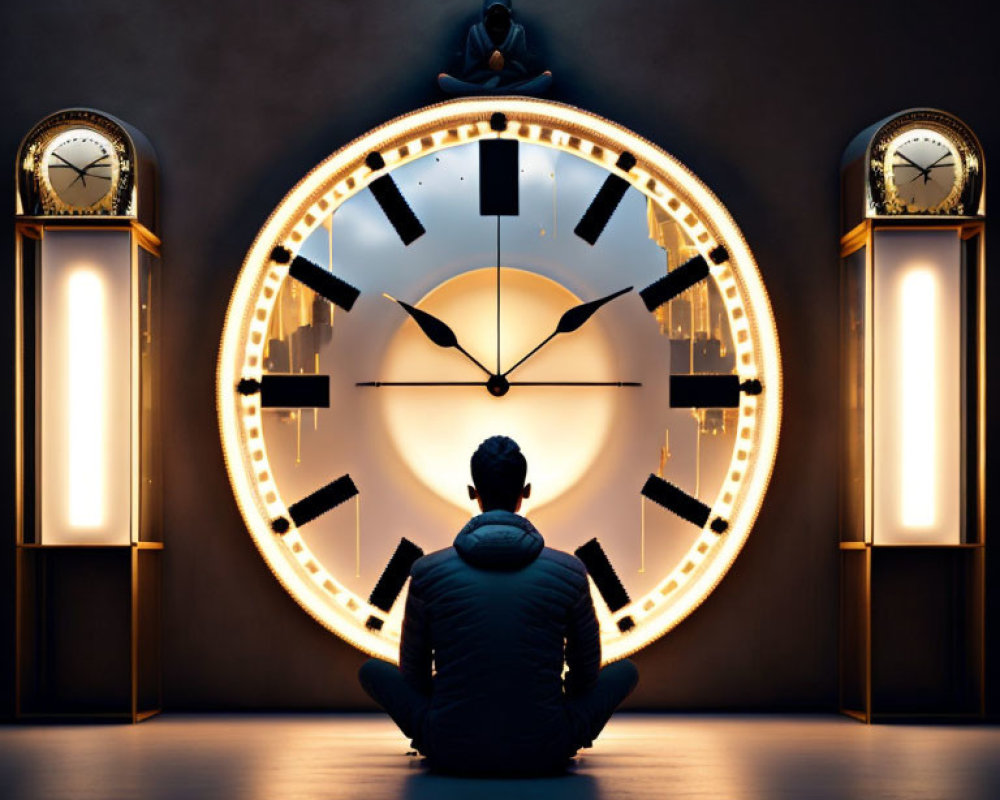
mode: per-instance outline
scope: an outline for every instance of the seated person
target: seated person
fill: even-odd
[[[358,676],[364,689],[391,717],[433,768],[456,773],[504,775],[547,773],[563,769],[579,747],[590,747],[612,714],[638,682],[638,672],[629,659],[600,668],[601,651],[598,627],[585,568],[577,557],[548,547],[530,521],[516,513],[531,490],[525,482],[527,463],[517,444],[507,437],[495,436],[483,442],[472,457],[470,495],[483,510],[458,533],[453,546],[427,555],[413,565],[402,630],[399,667],[373,658],[363,665]]]
[[[440,73],[438,77],[439,86],[446,93],[456,95],[508,93],[512,94],[539,95],[548,91],[552,81],[552,73],[548,70],[534,75],[528,67],[528,53],[524,27],[513,20],[511,0],[484,0],[481,21],[470,26],[460,64],[453,74]]]

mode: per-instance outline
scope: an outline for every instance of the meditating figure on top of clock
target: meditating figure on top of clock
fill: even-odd
[[[524,28],[512,19],[512,0],[483,0],[482,20],[470,26],[460,64],[453,74],[441,72],[438,77],[439,86],[445,93],[456,95],[485,94],[512,94],[541,95],[548,91],[552,81],[552,74],[549,70],[533,74],[528,67],[529,59]]]
[[[421,558],[413,565],[402,630],[399,667],[374,658],[365,663],[358,674],[365,691],[388,713],[433,769],[455,773],[505,775],[546,773],[563,770],[579,748],[590,747],[614,711],[638,683],[638,671],[629,659],[601,667],[601,643],[585,567],[575,556],[547,547],[532,523],[517,513],[532,487],[525,483],[527,462],[518,445],[510,438],[496,435],[484,441],[472,456],[470,496],[483,509],[457,534],[454,545]]]

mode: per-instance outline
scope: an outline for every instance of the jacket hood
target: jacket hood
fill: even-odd
[[[494,510],[480,514],[469,521],[456,537],[454,546],[460,557],[467,563],[477,568],[499,570],[516,570],[530,563],[537,557],[544,547],[544,538],[527,519],[515,513],[501,510]]]
[[[505,7],[508,11],[512,11],[512,0],[484,0],[482,7],[482,13],[485,17],[486,12],[494,5],[500,5]]]

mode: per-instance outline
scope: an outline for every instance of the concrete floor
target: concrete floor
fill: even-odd
[[[927,800],[997,800],[1000,796],[1000,726],[866,726],[838,716],[777,717],[773,716],[616,715],[592,750],[585,751],[566,777],[526,780],[476,780],[430,775],[417,758],[406,755],[407,743],[386,718],[376,715],[165,715],[137,725],[0,725],[0,799],[80,800],[234,798],[241,800],[347,799],[488,800],[626,800],[630,798],[804,800],[819,798]]]

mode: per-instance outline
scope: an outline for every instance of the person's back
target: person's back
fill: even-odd
[[[474,518],[456,538],[454,547],[427,556],[414,565],[401,652],[401,669],[404,675],[419,673],[430,659],[432,642],[436,669],[430,707],[419,738],[432,761],[446,769],[538,771],[566,761],[579,746],[568,719],[563,692],[564,641],[568,643],[570,670],[567,687],[587,688],[596,681],[600,664],[598,631],[584,566],[576,557],[545,547],[541,536],[526,519],[508,511],[494,510]]]
[[[638,674],[626,659],[600,669],[600,638],[585,567],[575,556],[545,547],[541,534],[517,511],[531,489],[524,481],[527,465],[516,443],[504,436],[485,440],[471,460],[474,485],[468,490],[484,512],[470,521],[457,536],[453,546],[421,558],[413,565],[402,630],[399,668],[373,658],[360,669],[361,685],[390,715],[434,767],[455,773],[527,774],[559,770],[580,747],[590,746],[616,707],[634,687]]]

